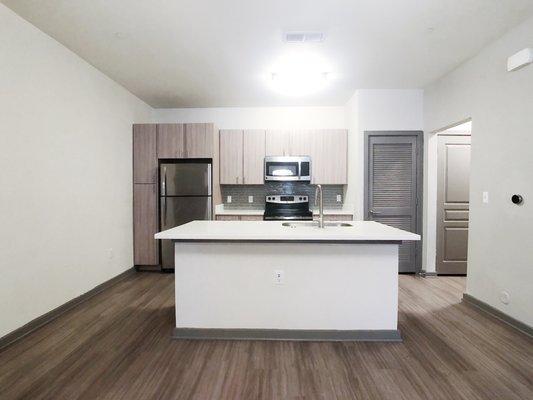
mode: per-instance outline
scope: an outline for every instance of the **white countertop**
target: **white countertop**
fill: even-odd
[[[295,228],[283,226],[281,221],[193,221],[188,223],[156,234],[155,239],[221,241],[219,240],[246,241],[329,241],[372,242],[417,241],[421,239],[419,235],[398,229],[372,221],[347,221],[353,227],[337,227],[329,226],[321,230],[315,226],[299,226]]]
[[[215,215],[241,215],[262,216],[264,213],[264,209],[231,209],[225,208],[223,204],[215,206]],[[343,208],[333,209],[324,209],[324,215],[354,215],[354,208],[346,204]],[[318,209],[313,209],[313,214],[318,216]]]

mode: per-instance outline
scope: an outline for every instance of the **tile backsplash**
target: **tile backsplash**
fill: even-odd
[[[303,183],[294,183],[290,182],[278,183],[270,182],[263,185],[221,185],[221,191],[225,209],[264,209],[265,203],[265,196],[268,194],[301,194],[308,195],[311,207],[314,207],[314,203],[315,185]],[[344,193],[344,189],[343,185],[323,185],[323,195],[324,207],[330,209],[339,209],[343,207]],[[248,203],[248,196],[253,196],[253,203]],[[231,203],[227,203],[227,196],[231,196],[232,200]],[[341,196],[341,202],[337,202],[337,195]]]

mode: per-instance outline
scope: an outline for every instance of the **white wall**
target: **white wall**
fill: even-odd
[[[348,184],[344,203],[354,209],[356,219],[362,219],[363,210],[364,190],[363,169],[364,155],[363,142],[365,130],[422,130],[423,120],[422,101],[423,103],[423,90],[358,90],[345,106],[335,107],[289,107],[207,108],[154,109],[153,120],[159,122],[214,122],[220,129],[250,129],[317,128],[348,129]]]
[[[0,4],[0,215],[0,337],[107,280],[132,266],[131,124],[146,121],[151,118],[151,108],[78,57]],[[108,258],[109,249],[113,249],[113,258]]]
[[[350,131],[349,144],[349,183],[346,195],[346,202],[355,206],[356,219],[363,219],[364,205],[364,131],[389,130],[393,131],[408,130],[423,130],[423,90],[414,90],[358,90],[346,105],[347,119]]]
[[[153,114],[154,121],[170,123],[175,122],[189,123],[198,122],[213,122],[221,129],[260,129],[321,128],[344,129],[346,125],[344,107],[243,107],[199,108],[161,109],[154,109]]]
[[[533,149],[533,64],[512,73],[506,73],[506,58],[524,48],[533,46],[533,18],[530,18],[495,42],[487,47],[476,56],[428,88],[425,93],[425,122],[426,132],[432,132],[459,121],[472,117],[472,148],[470,190],[470,215],[467,293],[517,319],[533,327]],[[509,200],[513,193],[523,194],[525,200],[522,206],[513,205]],[[499,300],[502,290],[510,293],[510,302],[507,306]],[[482,204],[482,191],[489,191],[489,204]]]

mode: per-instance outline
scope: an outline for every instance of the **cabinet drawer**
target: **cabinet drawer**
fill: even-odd
[[[241,215],[240,218],[241,221],[261,221],[263,220],[263,216],[259,215]]]
[[[216,215],[216,220],[223,221],[235,221],[239,220],[239,216],[237,215]]]
[[[331,215],[324,215],[324,220],[329,221],[352,221],[353,219],[353,215],[333,215],[329,214]]]

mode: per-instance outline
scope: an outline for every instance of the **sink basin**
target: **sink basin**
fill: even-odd
[[[282,223],[282,226],[287,227],[293,228],[302,227],[307,227],[318,228],[318,221],[311,221],[307,222],[286,222]],[[323,227],[353,227],[353,224],[340,222],[325,222]]]

